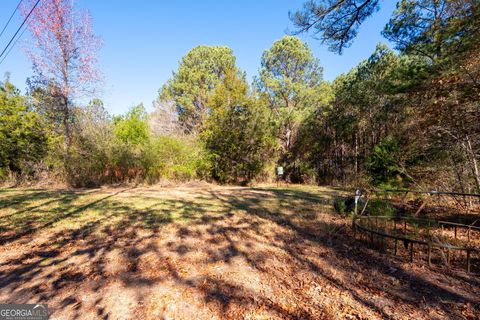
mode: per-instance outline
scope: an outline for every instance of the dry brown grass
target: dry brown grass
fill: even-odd
[[[480,284],[477,278],[460,273],[448,274],[370,250],[350,236],[349,220],[332,214],[331,200],[339,191],[327,188],[311,187],[263,187],[257,188],[224,187],[202,184],[175,187],[109,188],[85,191],[13,190],[0,190],[0,301],[9,303],[48,302],[53,319],[380,319],[428,319],[475,318],[479,309]]]

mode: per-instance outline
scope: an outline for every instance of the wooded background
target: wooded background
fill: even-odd
[[[480,192],[480,175],[478,165],[480,154],[480,3],[474,0],[401,0],[382,34],[396,46],[393,50],[382,44],[364,61],[331,83],[323,80],[321,63],[295,34],[305,32],[313,34],[339,54],[352,43],[363,21],[374,14],[382,3],[378,0],[328,0],[307,2],[302,10],[289,14],[296,28],[294,34],[284,36],[263,53],[258,77],[249,85],[244,74],[237,66],[233,51],[225,46],[199,46],[192,49],[183,57],[170,80],[160,88],[154,111],[148,114],[142,104],[119,116],[109,116],[95,90],[101,84],[96,56],[101,42],[93,33],[92,21],[87,13],[78,11],[68,0],[43,0],[27,16],[37,1],[22,2],[22,12],[34,40],[27,51],[33,66],[28,92],[22,94],[6,77],[0,84],[0,180],[16,184],[42,181],[61,182],[76,186],[89,186],[130,181],[154,183],[162,179],[174,180],[205,179],[223,183],[242,184],[274,180],[276,166],[283,166],[288,182],[389,187],[434,188],[464,192]],[[90,103],[83,105],[84,97],[89,97]]]

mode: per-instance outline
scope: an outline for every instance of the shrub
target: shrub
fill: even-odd
[[[387,216],[391,217],[395,216],[397,211],[395,207],[389,202],[384,200],[378,199],[372,199],[368,202],[366,210],[369,215],[376,216]]]
[[[95,101],[83,109],[75,109],[76,124],[74,128],[72,143],[69,148],[67,155],[61,148],[57,148],[65,165],[67,181],[70,184],[77,187],[91,187],[113,182],[112,175],[110,169],[113,162],[114,152],[118,145],[119,140],[115,138],[110,117],[104,108],[101,102]]]
[[[202,136],[212,161],[211,176],[221,183],[247,184],[260,174],[268,160],[274,140],[268,111],[265,104],[249,95],[247,83],[244,76],[234,72],[227,72],[224,81],[215,90],[210,102],[211,113]]]
[[[202,169],[206,164],[205,153],[202,147],[194,137],[159,136],[152,139],[149,145],[148,151],[146,153],[146,157],[147,181],[152,182],[158,181],[161,178],[172,180],[178,180],[183,181],[193,179],[197,177]]]
[[[402,169],[399,165],[400,151],[399,143],[397,139],[391,137],[387,137],[374,147],[371,155],[367,160],[367,168],[371,176],[373,185],[380,186],[389,186],[395,188],[401,187],[402,181],[405,177]]]
[[[345,203],[345,199],[342,197],[335,197],[334,200],[334,207],[335,211],[339,214],[344,215],[346,212],[347,207]]]
[[[342,197],[338,196],[334,198],[334,200],[333,205],[336,212],[342,215],[353,213],[355,209],[355,198],[353,197]]]
[[[32,174],[33,164],[42,160],[47,153],[48,147],[48,136],[49,132],[48,128],[39,114],[31,110],[26,104],[26,100],[12,84],[7,81],[4,83],[0,83],[0,179],[5,179],[10,175],[17,177]]]

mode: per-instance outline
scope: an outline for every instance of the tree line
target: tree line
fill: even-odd
[[[44,60],[34,60],[34,76],[30,79],[28,92],[23,95],[6,79],[0,85],[0,177],[4,180],[30,181],[47,177],[64,181],[75,186],[90,186],[119,182],[200,179],[213,180],[223,183],[242,184],[275,180],[275,167],[283,166],[285,179],[290,182],[391,187],[437,188],[467,192],[480,192],[480,177],[478,161],[480,156],[480,46],[480,3],[472,0],[401,0],[382,34],[396,46],[394,51],[381,43],[369,57],[331,82],[323,81],[321,64],[307,45],[292,33],[276,41],[262,55],[258,74],[250,84],[244,72],[238,68],[233,51],[225,46],[197,46],[184,56],[168,82],[159,89],[153,112],[147,113],[143,105],[134,106],[124,115],[110,116],[99,99],[93,99],[86,105],[79,104],[78,93],[87,92],[96,75],[92,68],[97,40],[88,29],[78,37],[70,37],[68,19],[62,19],[55,26],[39,18],[30,26],[37,41],[36,54]],[[360,24],[376,12],[381,3],[373,0],[338,1],[307,2],[300,11],[289,14],[298,32],[312,32],[332,50],[340,53],[353,42]],[[59,7],[45,5],[38,12],[46,14]],[[82,45],[89,51],[82,55],[74,49]],[[70,15],[71,19],[90,20],[83,15]],[[71,1],[56,1],[71,10]],[[65,31],[65,37],[59,36],[59,30]],[[53,39],[44,39],[51,31]]]

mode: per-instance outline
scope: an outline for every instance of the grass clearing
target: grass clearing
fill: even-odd
[[[410,318],[427,319],[474,318],[479,309],[480,285],[477,278],[461,273],[446,273],[368,249],[351,236],[349,220],[333,214],[333,199],[341,192],[330,188],[307,186],[274,187],[266,186],[251,188],[215,186],[201,183],[169,188],[158,187],[108,188],[75,191],[61,190],[0,190],[0,301],[8,303],[48,303],[54,319],[280,319],[355,319]]]

